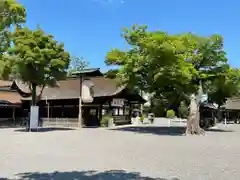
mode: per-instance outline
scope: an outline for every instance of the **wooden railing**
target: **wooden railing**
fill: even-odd
[[[42,126],[45,127],[77,127],[78,125],[78,119],[76,118],[41,118]]]
[[[120,125],[131,124],[131,120],[130,120],[129,116],[113,116],[113,121],[115,125]]]

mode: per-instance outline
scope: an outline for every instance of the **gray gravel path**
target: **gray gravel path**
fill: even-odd
[[[164,128],[152,126],[135,128],[129,127],[123,130],[91,129],[84,129],[64,131],[52,131],[33,133],[17,132],[12,129],[0,129],[0,177],[8,179],[56,180],[81,179],[91,180],[95,179],[114,180],[135,180],[139,179],[156,180],[170,180],[175,178],[182,180],[240,180],[240,125],[230,125],[226,127],[222,125],[220,129],[234,132],[219,132],[216,130],[207,132],[206,136],[180,136],[176,134],[166,133]]]

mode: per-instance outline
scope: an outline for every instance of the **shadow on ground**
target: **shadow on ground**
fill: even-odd
[[[209,128],[211,129],[205,129],[206,132],[235,132],[233,130],[229,130],[219,129],[215,129]]]
[[[30,180],[28,179],[35,180],[181,180],[177,178],[168,179],[147,177],[141,176],[141,174],[136,172],[128,172],[121,170],[111,170],[109,171],[100,172],[94,171],[85,171],[77,172],[79,171],[67,172],[58,172],[58,171],[51,173],[42,173],[36,172],[24,173],[18,174],[16,175],[19,180]],[[7,180],[9,179],[4,179]]]
[[[111,130],[120,131],[124,131],[146,134],[150,134],[166,136],[181,136],[185,134],[186,127],[174,126],[170,127],[156,126],[133,126],[129,127],[129,126],[127,127],[120,127],[109,129]],[[206,132],[233,132],[235,131],[229,130],[219,129],[215,129],[209,128],[211,129],[205,129]]]
[[[131,127],[124,127],[111,129],[109,130],[124,131],[133,132],[146,134],[147,133],[157,135],[161,135],[176,136],[180,136],[184,134],[186,128],[184,127],[171,127],[153,126],[133,126]]]
[[[72,128],[68,128],[54,127],[46,127],[44,128],[38,128],[37,130],[33,130],[30,132],[44,132],[59,131],[65,131],[76,130]],[[21,128],[23,129],[17,129],[13,131],[17,132],[27,132],[26,128]]]

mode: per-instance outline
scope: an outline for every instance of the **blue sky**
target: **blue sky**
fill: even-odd
[[[19,0],[20,3],[24,4],[27,10],[27,24],[31,29],[35,28],[37,24],[46,32],[54,35],[56,40],[64,43],[66,50],[75,56],[81,56],[89,61],[91,67],[99,67],[105,70],[109,68],[104,65],[104,59],[107,52],[112,48],[127,48],[126,44],[120,35],[122,27],[129,27],[133,24],[148,25],[149,29],[167,31],[170,33],[176,33],[191,32],[206,36],[214,33],[221,34],[225,40],[225,49],[228,55],[229,60],[232,66],[240,67],[240,47],[238,43],[240,42],[240,10],[239,12],[240,3],[236,0],[198,0],[200,1],[186,0],[95,0]]]

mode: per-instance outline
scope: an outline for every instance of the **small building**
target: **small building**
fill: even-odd
[[[81,94],[82,112],[82,117],[85,126],[99,126],[101,120],[104,115],[110,115],[113,117],[115,124],[126,124],[131,123],[131,113],[134,105],[145,103],[145,100],[137,93],[125,86],[120,86],[112,79],[105,78],[99,69],[87,69],[74,74],[76,75],[60,81],[59,80],[56,87],[45,87],[40,94],[41,89],[37,88],[39,112],[40,122],[44,125],[57,125],[76,126],[78,125],[79,107],[79,100]],[[0,100],[9,101],[13,99],[21,102],[11,102],[17,105],[21,115],[19,117],[23,116],[25,108],[29,110],[31,103],[31,91],[28,86],[18,81],[9,82],[6,92],[0,92]],[[11,96],[1,99],[4,93],[12,91]]]
[[[225,113],[224,113],[225,115],[224,116],[226,117],[227,121],[234,121],[235,123],[239,122],[240,118],[240,98],[236,97],[232,98],[228,98],[225,105],[221,107],[225,109]]]
[[[217,108],[214,106],[215,105],[209,102],[205,101],[200,103],[200,110],[199,108],[200,114],[200,127],[203,128],[207,128],[212,127],[216,124]]]
[[[11,81],[6,81],[0,80],[0,126],[11,125],[15,124],[19,124],[22,119],[24,116],[22,108],[22,103],[21,99],[24,97],[29,96],[27,95],[19,90],[19,92],[15,87],[15,82]]]

